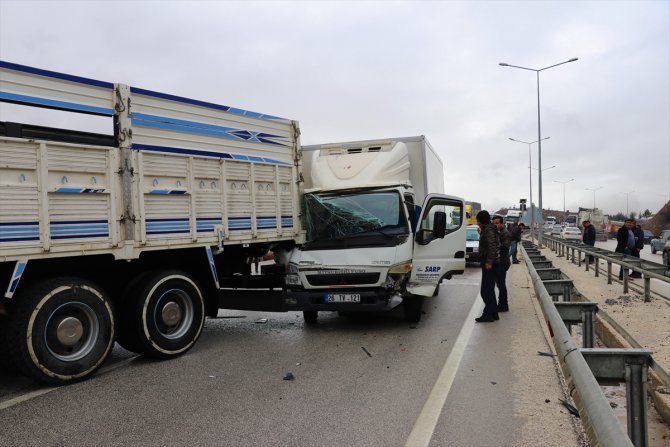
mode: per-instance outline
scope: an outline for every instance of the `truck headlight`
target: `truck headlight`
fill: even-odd
[[[396,264],[392,265],[389,269],[388,273],[391,274],[406,274],[412,271],[412,262],[409,260]]]

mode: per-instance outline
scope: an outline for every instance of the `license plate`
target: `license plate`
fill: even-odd
[[[361,294],[344,294],[326,294],[325,299],[325,303],[360,303],[361,299]]]

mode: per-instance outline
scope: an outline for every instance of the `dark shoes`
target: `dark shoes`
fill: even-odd
[[[631,274],[628,276],[631,278],[642,278],[642,276],[640,272],[635,272]]]
[[[509,312],[509,308],[508,305],[498,305],[497,309],[499,313],[500,312]]]
[[[498,315],[482,315],[474,320],[478,323],[484,323],[493,322],[499,320],[499,319]]]

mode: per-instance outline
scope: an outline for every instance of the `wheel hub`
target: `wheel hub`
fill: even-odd
[[[182,318],[182,311],[180,306],[174,301],[166,302],[161,311],[161,317],[162,321],[166,326],[171,327],[177,326],[180,322]]]
[[[84,330],[82,322],[78,319],[74,317],[66,317],[58,324],[56,333],[58,341],[65,346],[73,346],[81,340]]]

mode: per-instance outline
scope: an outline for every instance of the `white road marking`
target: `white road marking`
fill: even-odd
[[[442,369],[440,374],[406,442],[405,447],[419,447],[428,446],[433,435],[438,421],[462,359],[475,324],[474,318],[483,310],[483,302],[480,295],[478,295],[455,342],[454,346]]]
[[[0,411],[9,408],[18,404],[49,393],[60,388],[61,387],[49,387],[30,392],[6,401],[0,402]],[[129,363],[140,356],[134,356],[105,367],[101,368],[96,372],[95,376],[103,375],[113,371]]]

